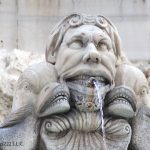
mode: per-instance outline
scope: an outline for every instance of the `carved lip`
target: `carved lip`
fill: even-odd
[[[65,101],[68,101],[69,98],[68,93],[64,92],[60,92],[62,93],[59,93],[55,96],[52,97],[48,99],[47,100],[43,106],[41,107],[40,112],[41,113],[42,113],[48,108],[51,106],[52,107],[58,103]]]
[[[63,81],[74,80],[77,78],[81,76],[82,77],[88,78],[91,77],[101,77],[108,81],[109,84],[113,84],[114,82],[113,77],[109,71],[110,70],[108,70],[105,68],[103,68],[101,69],[96,66],[94,67],[95,66],[88,67],[90,66],[83,66],[83,70],[82,67],[82,66],[78,69],[76,68],[70,72],[62,74],[61,76],[60,74],[60,79],[65,80]]]
[[[47,94],[46,93],[44,98],[44,95],[42,101],[39,105],[38,103],[37,112],[38,116],[45,116],[64,111],[63,105],[65,105],[66,110],[70,109],[69,102],[70,93],[69,95],[69,89],[62,85],[60,85],[56,86],[52,91],[52,89],[48,89]],[[56,108],[58,109],[53,109]]]
[[[122,103],[126,105],[131,105],[132,108],[135,113],[136,109],[136,98],[134,94],[129,88],[124,86],[125,87],[121,86],[117,86],[119,87],[116,87],[112,90],[114,91],[109,92],[106,96],[105,101],[105,105],[108,106],[120,103]]]
[[[104,85],[110,84],[110,81],[106,78],[102,76],[95,76],[91,75],[93,76],[89,75],[84,75],[86,74],[82,75],[78,75],[71,78],[66,79],[66,82],[73,82],[71,83],[82,85],[86,87],[93,87],[93,83],[91,82],[94,82],[89,80],[95,80],[95,81]]]

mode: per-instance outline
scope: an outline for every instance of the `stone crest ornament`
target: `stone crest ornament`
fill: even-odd
[[[143,73],[138,69],[130,64],[123,51],[121,44],[120,37],[116,28],[106,17],[100,15],[96,16],[90,16],[75,13],[66,17],[54,27],[50,35],[48,41],[45,55],[46,61],[32,66],[26,69],[20,77],[16,86],[11,113],[6,117],[4,121],[0,126],[0,149],[5,150],[80,150],[149,150],[150,129],[149,125],[150,119],[150,97],[148,83]]]

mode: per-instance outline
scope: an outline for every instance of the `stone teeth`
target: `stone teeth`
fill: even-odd
[[[81,79],[84,80],[86,79],[84,78],[86,78],[83,74]]]
[[[98,80],[105,81],[103,77],[99,77],[101,78]]]
[[[115,96],[114,99],[117,99],[118,97],[119,96]]]
[[[122,103],[130,105],[128,101],[124,100],[117,99],[111,102],[115,104],[118,103]]]
[[[81,78],[82,80],[82,75],[80,75],[76,78],[80,80]]]

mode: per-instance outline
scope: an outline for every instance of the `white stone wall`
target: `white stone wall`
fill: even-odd
[[[69,14],[73,12],[79,12],[89,14],[102,14],[110,18],[114,22],[118,29],[121,36],[125,51],[128,57],[133,60],[140,59],[150,59],[150,0],[0,0],[0,48],[4,48],[9,49],[18,48],[20,49],[38,51],[44,53],[47,39],[49,33],[54,25],[64,16]]]

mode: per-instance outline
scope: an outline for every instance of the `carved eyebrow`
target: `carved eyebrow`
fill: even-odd
[[[95,43],[98,44],[100,42],[106,41],[108,39],[104,36],[100,35],[95,35],[97,36],[93,37]]]
[[[88,37],[86,36],[84,36],[86,35],[82,33],[80,34],[74,35],[66,42],[69,44],[76,40],[82,40],[83,44],[84,43],[88,41]]]
[[[101,42],[99,43],[103,43],[107,44],[109,40],[107,38],[103,38],[97,43]]]
[[[95,44],[98,45],[99,43],[103,43],[106,44],[108,49],[111,49],[112,47],[111,41],[106,37],[102,37],[101,35],[102,38],[98,40],[95,41]]]

